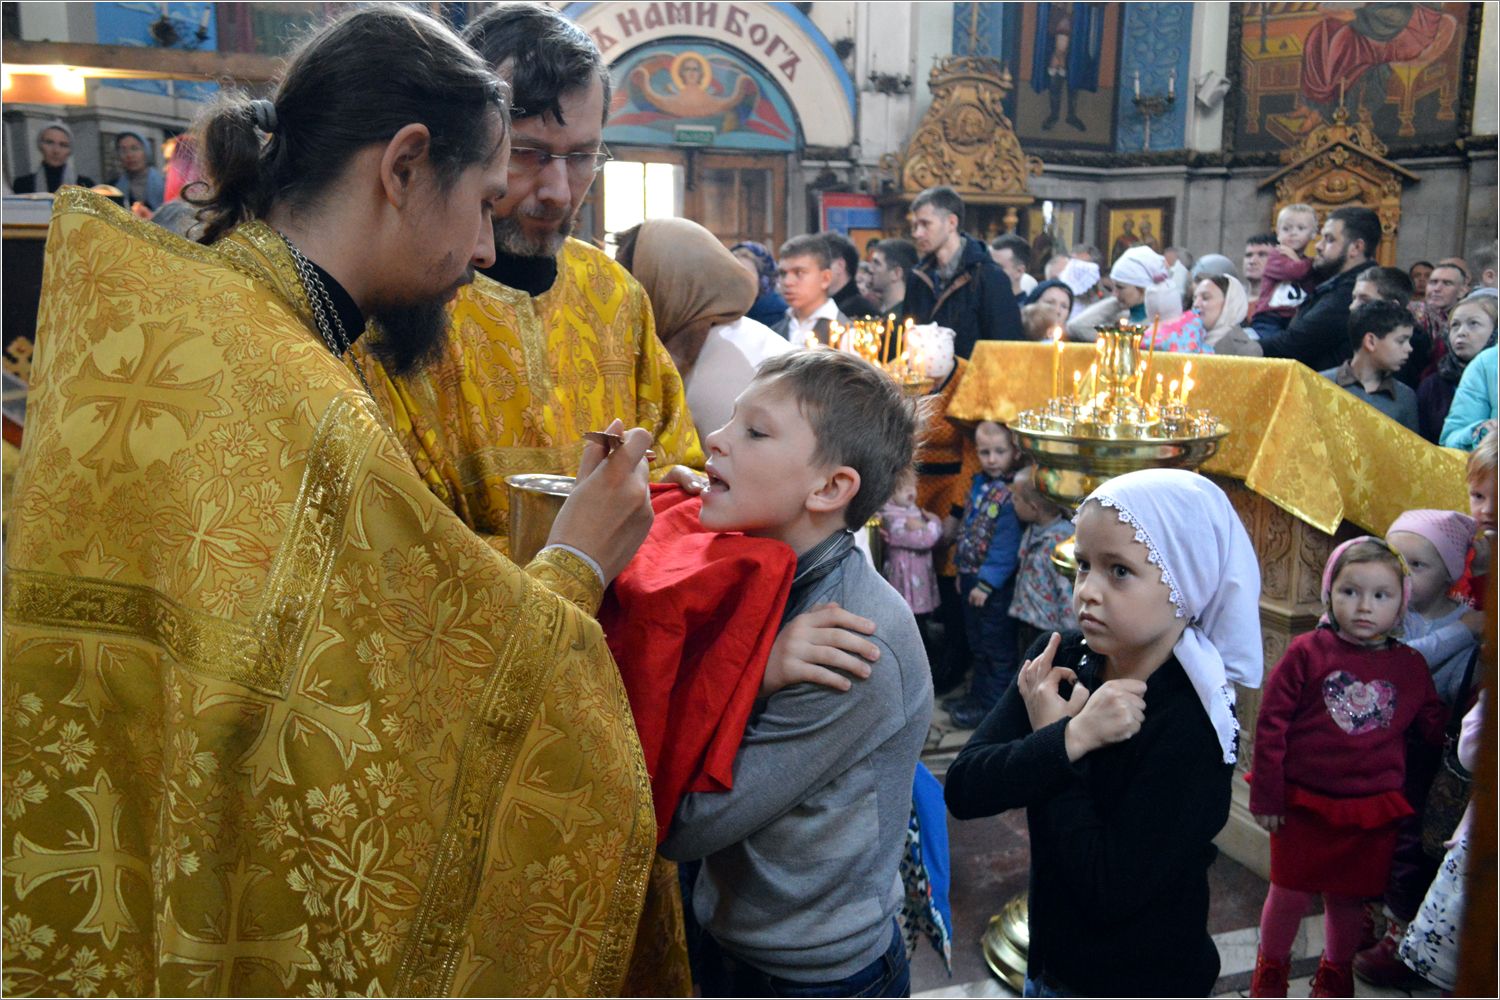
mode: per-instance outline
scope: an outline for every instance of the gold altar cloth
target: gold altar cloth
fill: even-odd
[[[1190,407],[1207,408],[1231,429],[1215,456],[1204,465],[1203,472],[1234,477],[1294,516],[1330,535],[1343,519],[1379,535],[1406,509],[1430,508],[1466,511],[1465,453],[1430,444],[1336,384],[1294,360],[1157,353],[1152,355],[1146,381],[1152,387],[1159,371],[1168,383],[1182,377],[1185,361],[1193,362]],[[1042,405],[1051,392],[1054,348],[1049,344],[986,341],[978,344],[948,410],[950,418],[1012,422],[1020,412]],[[1066,344],[1062,350],[1060,384],[1071,389],[1073,370],[1086,371],[1096,356],[1091,344]]]

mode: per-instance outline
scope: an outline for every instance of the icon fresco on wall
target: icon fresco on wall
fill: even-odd
[[[1114,150],[1122,15],[1120,3],[1076,2],[1005,5],[1018,20],[1017,30],[1005,33],[1015,41],[1008,56],[1017,78],[1012,119],[1017,137],[1027,146]]]
[[[100,2],[92,4],[98,44],[135,47],[213,52],[218,48],[215,4],[206,2],[151,3],[147,2]],[[151,94],[175,96],[183,100],[204,101],[211,99],[218,89],[217,84],[186,81],[106,79],[100,85]]]
[[[766,75],[742,57],[716,46],[698,42],[654,44],[631,54],[611,68],[616,89],[605,137],[611,144],[672,145],[679,125],[714,129],[712,147],[789,153],[797,149],[795,118],[785,95]]]
[[[1098,234],[1100,247],[1105,248],[1110,266],[1125,252],[1135,246],[1146,246],[1159,253],[1170,243],[1174,200],[1169,198],[1126,201],[1101,201],[1099,207]]]
[[[1230,38],[1230,70],[1238,76],[1232,142],[1237,152],[1280,150],[1295,145],[1313,129],[1331,120],[1341,102],[1354,120],[1368,120],[1379,138],[1393,149],[1451,144],[1468,131],[1474,45],[1478,42],[1469,3],[1256,2],[1233,5]]]

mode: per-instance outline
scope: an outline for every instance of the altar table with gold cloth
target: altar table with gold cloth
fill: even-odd
[[[1203,472],[1234,478],[1300,520],[1331,536],[1344,519],[1370,532],[1382,534],[1399,513],[1416,507],[1468,511],[1464,453],[1430,444],[1336,384],[1294,360],[1157,353],[1152,355],[1147,381],[1153,384],[1158,371],[1168,380],[1181,379],[1185,362],[1192,361],[1193,386],[1188,406],[1207,408],[1231,430]],[[1048,343],[980,342],[948,410],[951,418],[1011,422],[1020,412],[1042,405],[1051,393],[1054,348]],[[1066,344],[1061,352],[1061,384],[1071,387],[1073,370],[1086,371],[1095,356],[1092,344]]]

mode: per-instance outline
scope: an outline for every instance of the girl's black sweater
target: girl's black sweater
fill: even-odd
[[[1014,808],[1026,807],[1031,850],[1029,975],[1075,995],[1206,996],[1218,977],[1219,959],[1207,929],[1209,899],[1207,870],[1217,852],[1211,841],[1228,820],[1233,766],[1224,763],[1217,737],[1188,678],[1174,656],[1148,678],[1143,726],[1133,738],[1068,762],[1064,745],[1066,719],[1033,732],[1018,687],[1013,684],[950,767],[944,788],[947,807],[959,820],[990,816]],[[1102,683],[1102,659],[1089,654],[1080,634],[1065,634],[1054,663],[1072,668],[1091,692]],[[1034,658],[1045,647],[1046,635],[1027,654]]]

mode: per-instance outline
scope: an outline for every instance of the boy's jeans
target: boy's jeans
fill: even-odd
[[[961,598],[964,603],[964,622],[972,659],[971,697],[987,710],[996,705],[1017,674],[1019,666],[1015,621],[1008,612],[1014,594],[1015,580],[1014,576],[1002,587],[991,592],[983,608],[968,604],[968,596],[979,580],[977,575],[960,574],[958,578]]]
[[[735,958],[718,946],[710,935],[704,934],[708,972],[699,986],[704,997],[777,997],[800,998],[827,997],[908,997],[910,993],[910,971],[904,942],[898,928],[893,921],[891,942],[885,953],[864,968],[842,980],[812,983],[797,982],[772,976]]]

